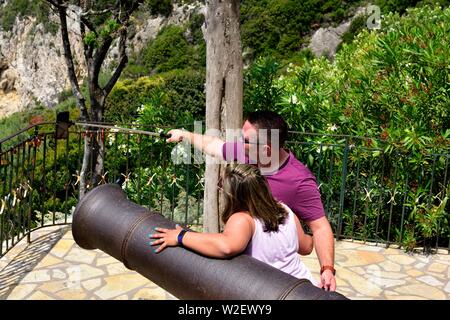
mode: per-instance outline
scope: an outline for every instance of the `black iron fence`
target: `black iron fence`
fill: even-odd
[[[67,131],[54,123],[41,123],[24,129],[12,136],[0,140],[0,257],[26,236],[30,241],[30,232],[43,227],[71,223],[72,213],[79,198],[80,172],[83,156],[85,138],[101,140],[105,146],[103,172],[95,184],[117,182],[121,183],[130,200],[158,211],[172,220],[195,227],[202,225],[203,199],[203,180],[204,166],[193,161],[187,165],[185,160],[193,155],[189,149],[166,144],[165,139],[154,136],[122,132],[114,129],[90,129],[74,126]],[[449,232],[449,156],[448,150],[425,153],[421,159],[399,151],[386,152],[385,146],[374,140],[348,136],[321,135],[293,132],[288,146],[300,160],[309,167],[316,177],[325,209],[337,239],[348,238],[383,243],[387,245],[394,243],[410,249],[417,247],[450,249]],[[142,126],[138,129],[156,132],[170,128]],[[92,169],[86,177],[88,190],[94,187],[91,183],[93,175]]]
[[[0,257],[26,236],[30,242],[30,233],[37,229],[48,226],[70,224],[72,220],[72,213],[79,199],[80,173],[83,157],[85,138],[104,142],[105,150],[103,157],[104,165],[99,181],[92,185],[94,158],[90,159],[92,166],[86,177],[88,191],[98,184],[119,182],[132,201],[160,212],[168,218],[195,228],[202,225],[203,200],[202,165],[178,163],[174,162],[184,150],[168,146],[164,139],[153,136],[120,132],[113,129],[90,129],[73,126],[65,132],[58,123],[41,123],[27,128],[9,137],[0,140],[0,202]],[[142,125],[139,129],[153,131],[165,129]]]
[[[434,150],[428,153],[416,153],[398,148],[390,149],[385,143],[367,138],[339,135],[328,135],[292,132],[288,147],[296,154],[297,158],[309,167],[316,177],[327,216],[333,228],[337,239],[344,238],[374,242],[389,245],[395,243],[410,251],[418,247],[428,252],[437,248],[446,248],[450,253],[449,202],[450,191],[449,184],[449,150]]]

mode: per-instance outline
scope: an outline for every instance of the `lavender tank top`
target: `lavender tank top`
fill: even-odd
[[[262,221],[254,217],[255,225],[255,230],[251,240],[243,253],[248,255],[272,266],[280,270],[300,279],[307,279],[317,286],[317,282],[312,276],[309,270],[300,259],[300,255],[298,254],[299,246],[296,224],[294,218],[294,214],[290,208],[282,204],[289,213],[284,224],[279,226],[279,232],[264,232],[264,227]]]

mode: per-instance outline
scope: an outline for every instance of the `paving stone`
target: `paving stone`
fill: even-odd
[[[403,254],[395,254],[393,255],[387,255],[387,258],[395,263],[402,265],[409,265],[415,262],[415,260],[413,257],[407,256]]]
[[[73,269],[74,273],[80,273],[75,275],[81,281],[92,278],[101,276],[105,274],[103,270],[91,266],[86,264],[81,264],[79,265],[73,266]]]
[[[0,271],[8,265],[9,261],[6,261],[6,259],[4,260],[0,260]]]
[[[38,289],[45,292],[55,293],[62,290],[67,289],[67,285],[66,281],[49,281],[39,286]]]
[[[347,255],[347,260],[340,263],[341,266],[346,267],[362,266],[374,264],[378,264],[383,261],[385,260],[384,256],[380,254],[375,252],[363,251],[353,251],[353,253]]]
[[[166,298],[165,294],[165,290],[162,289],[158,287],[154,287],[156,288],[146,288],[140,289],[135,295],[134,293],[133,299],[148,300],[165,300]]]
[[[399,295],[393,296],[395,295],[390,295],[385,297],[389,300],[426,300],[422,297],[413,295]]]
[[[36,291],[31,295],[26,298],[26,300],[54,300],[56,299],[40,291]]]
[[[410,269],[412,270],[407,270],[406,273],[410,276],[414,278],[420,276],[424,274],[423,272],[415,269]]]
[[[360,267],[353,267],[350,269],[354,272],[359,273],[357,274],[362,275],[366,274],[366,272],[364,268]]]
[[[55,295],[59,298],[63,300],[82,300],[86,298],[86,292],[82,289],[77,289],[75,290],[71,289],[67,289],[57,292]]]
[[[130,274],[111,276],[104,278],[106,284],[94,293],[102,299],[110,299],[135,289],[141,286],[144,286],[148,284],[149,280],[140,275],[136,273],[132,273],[134,274]]]
[[[99,266],[101,266],[109,264],[117,263],[119,261],[113,257],[109,256],[108,257],[98,258],[97,259],[96,265]]]
[[[386,271],[393,272],[398,272],[401,270],[401,266],[400,265],[390,261],[384,261],[384,262],[377,264],[380,266]]]
[[[37,286],[37,284],[23,284],[16,286],[9,295],[8,294],[7,300],[21,300],[34,291],[34,290]]]
[[[388,247],[390,248],[385,248],[383,251],[383,255],[394,255],[398,254],[398,250],[399,250],[398,248],[394,248],[393,246]]]
[[[408,277],[408,275],[404,273],[391,272],[380,270],[368,270],[365,276],[368,277],[376,277],[389,279],[393,279],[397,280],[402,279]]]
[[[166,292],[166,300],[180,300],[168,292]]]
[[[39,263],[37,267],[38,268],[44,268],[62,263],[64,262],[64,261],[49,254],[50,255],[45,256]]]
[[[59,257],[64,257],[70,250],[74,245],[74,241],[69,239],[60,239],[52,249],[51,252],[54,256]]]
[[[349,283],[346,281],[342,279],[337,277],[336,281],[337,283],[337,287],[350,287]]]
[[[447,265],[440,263],[435,262],[431,264],[430,264],[427,270],[431,272],[442,273],[446,271]]]
[[[446,250],[441,250],[443,251],[436,256],[436,261],[439,262],[446,264],[450,264],[450,251]]]
[[[381,252],[385,249],[383,247],[371,246],[362,246],[364,247],[360,247],[355,250],[359,250],[375,252]]]
[[[59,269],[54,269],[52,270],[51,271],[51,277],[54,279],[65,279],[67,278],[67,274],[63,271]]]
[[[394,291],[389,290],[385,290],[384,293],[385,296],[397,296],[400,294]]]
[[[368,277],[367,280],[368,281],[377,285],[381,287],[382,288],[386,288],[403,285],[407,282],[404,280],[397,280],[384,278],[373,276],[372,277]]]
[[[21,283],[41,282],[48,281],[51,279],[49,270],[43,269],[45,270],[36,270],[29,273],[22,279]]]
[[[115,275],[128,273],[131,271],[122,264],[124,263],[119,262],[120,263],[115,263],[111,264],[106,267],[108,275]]]
[[[424,263],[428,264],[432,261],[431,260],[430,256],[424,256],[419,254],[415,254],[414,257],[417,260]]]
[[[346,256],[342,254],[338,253],[335,252],[335,260],[336,262],[340,261],[344,261],[346,260]],[[317,259],[317,257],[314,258]]]
[[[441,300],[446,299],[446,295],[441,291],[429,285],[423,284],[410,284],[412,285],[408,285],[400,287],[394,289],[395,291],[405,295],[414,295],[422,297],[425,299],[433,299]]]
[[[338,288],[337,286],[337,291],[344,294],[347,293],[352,293],[353,296],[355,294],[355,290],[352,287],[340,286]]]
[[[434,277],[440,280],[444,281],[448,279],[449,278],[447,278],[445,273],[428,272],[425,272],[426,274]]]
[[[355,290],[365,296],[370,297],[379,297],[382,292],[380,287],[372,283],[366,281],[366,279],[351,271],[345,269],[345,268],[340,271],[340,275],[339,277],[349,282]]]
[[[26,275],[20,283],[14,282],[14,277],[9,280],[8,285],[15,286],[7,299],[81,299],[97,300],[102,299],[156,299],[177,300],[177,298],[135,272],[126,269],[120,261],[99,250],[84,250],[74,243],[70,229],[66,231],[55,228],[50,232],[50,228],[44,228],[40,234],[59,233],[64,234],[52,250],[39,263],[33,270],[26,274],[26,261],[12,260],[16,257],[9,252],[0,259],[0,269],[3,265],[3,274],[14,274],[14,270],[4,270],[9,262],[14,261],[13,265]],[[354,300],[387,299],[450,299],[450,255],[446,254],[425,256],[421,254],[407,255],[400,249],[391,248],[386,249],[382,246],[369,243],[345,241],[336,241],[335,266],[337,270],[337,291]],[[316,279],[319,279],[319,263],[315,251],[307,256],[300,257]],[[17,254],[26,249],[26,242],[21,242],[11,252]],[[38,233],[34,232],[32,238],[37,239]]]
[[[87,280],[82,282],[82,285],[86,290],[91,291],[99,287],[102,283],[102,282],[101,278],[94,278],[96,279]]]
[[[432,286],[442,286],[443,284],[442,282],[438,280],[435,277],[428,275],[425,276],[419,277],[416,279],[422,282],[423,282]]]
[[[65,260],[75,262],[81,263],[90,264],[94,261],[96,255],[95,252],[94,252],[87,250],[82,249],[75,245],[65,257]]]
[[[68,231],[64,233],[63,239],[68,239],[73,240],[73,235],[71,230],[69,229]]]
[[[450,293],[450,282],[449,280],[443,290],[448,293]]]
[[[342,250],[354,250],[358,248],[364,246],[362,245],[364,244],[360,243],[345,241],[337,241],[339,242],[335,242],[335,248],[339,248],[340,252]]]
[[[426,265],[425,263],[421,262],[418,263],[413,266],[417,269],[423,269]]]

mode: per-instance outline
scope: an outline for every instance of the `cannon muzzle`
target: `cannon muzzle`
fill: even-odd
[[[175,228],[175,223],[153,212],[128,200],[121,188],[115,184],[105,184],[95,188],[85,195],[75,209],[72,227],[73,237],[77,244],[84,249],[100,249],[124,263],[127,268],[134,270],[180,299],[201,300],[279,300],[315,300],[322,299],[339,300],[348,299],[339,293],[325,291],[316,287],[307,279],[298,279],[267,264],[246,255],[239,255],[230,259],[215,259],[206,257],[181,247],[170,247],[156,254],[150,244],[149,234],[154,233],[154,227]]]

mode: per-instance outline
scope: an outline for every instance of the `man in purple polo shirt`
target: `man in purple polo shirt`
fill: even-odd
[[[320,272],[321,276],[319,285],[326,290],[336,291],[336,285],[334,263],[334,239],[331,227],[325,215],[315,178],[308,168],[298,161],[291,152],[282,148],[286,140],[288,128],[286,123],[282,117],[272,111],[258,111],[249,114],[243,126],[241,141],[225,142],[217,137],[199,134],[177,129],[169,131],[171,137],[166,141],[173,142],[187,141],[203,152],[215,158],[244,163],[252,163],[257,165],[265,176],[274,197],[291,208],[294,213],[309,226],[313,234],[314,244],[321,268]]]

